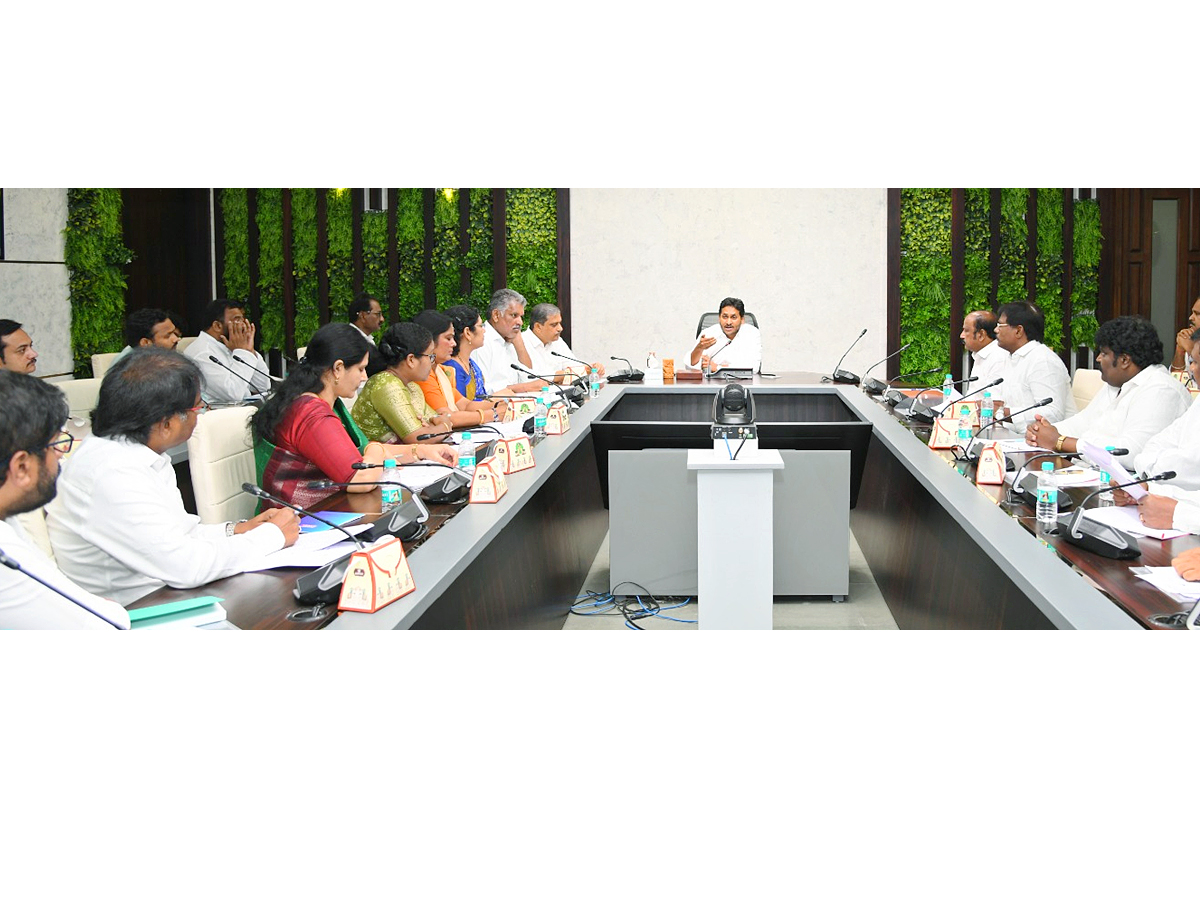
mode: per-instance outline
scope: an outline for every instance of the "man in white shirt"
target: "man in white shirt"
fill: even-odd
[[[92,594],[71,581],[31,539],[18,520],[24,512],[41,517],[40,507],[55,496],[60,457],[70,451],[74,439],[62,430],[69,413],[65,396],[51,385],[29,375],[0,370],[0,548],[7,562],[0,566],[0,629],[128,629],[131,621],[121,605]]]
[[[757,328],[745,321],[744,303],[738,298],[726,297],[720,305],[718,322],[701,331],[694,346],[689,353],[687,369],[705,368],[706,363],[713,372],[723,368],[736,368],[749,369],[756,372],[760,369],[762,352],[761,335]]]
[[[1166,471],[1176,471],[1176,476],[1169,482],[1173,490],[1200,491],[1200,409],[1200,404],[1192,401],[1184,414],[1172,422],[1148,441],[1134,460],[1134,471],[1147,476],[1156,475]],[[1189,357],[1188,364],[1193,377],[1200,379],[1200,362]],[[1152,485],[1153,492],[1165,491],[1167,485]]]
[[[20,373],[31,374],[36,370],[37,353],[33,348],[33,340],[18,322],[8,319],[0,319],[0,368]]]
[[[349,323],[374,344],[376,343],[375,334],[382,326],[384,319],[381,306],[377,299],[367,294],[360,294],[350,304],[347,312]]]
[[[47,507],[47,525],[55,556],[64,573],[89,590],[108,596],[125,606],[160,587],[189,588],[244,571],[264,555],[296,542],[300,522],[292,510],[274,509],[241,523],[202,524],[185,510],[167,450],[189,439],[201,409],[199,368],[183,355],[157,349],[138,349],[113,365],[102,382],[91,431],[63,470],[57,497]]]
[[[546,380],[523,378],[520,372],[512,368],[512,364],[518,364],[536,374],[550,374],[536,372],[521,329],[526,302],[524,296],[514,290],[505,288],[496,291],[492,296],[487,313],[483,346],[474,352],[472,357],[483,373],[488,390],[493,392],[506,388],[515,393],[536,392],[551,382]]]
[[[562,338],[563,324],[561,312],[555,304],[541,303],[533,306],[529,313],[530,327],[521,334],[533,364],[531,368],[536,374],[553,372],[558,376],[555,380],[560,382],[570,377],[569,368],[585,366],[589,369],[595,367],[602,378],[606,372],[601,362],[576,361],[576,354]]]
[[[1057,452],[1076,452],[1080,440],[1101,448],[1107,446],[1126,448],[1129,452],[1122,460],[1129,469],[1148,441],[1186,412],[1191,404],[1191,393],[1163,367],[1163,345],[1153,325],[1142,317],[1122,316],[1101,324],[1095,335],[1096,359],[1104,385],[1083,411],[1053,424],[1048,416],[1036,414],[1034,422],[1027,427],[1025,439],[1028,443]]]
[[[1072,393],[1069,373],[1058,355],[1042,343],[1044,332],[1044,316],[1035,304],[1024,301],[1002,304],[998,311],[997,342],[1011,355],[1004,373],[1003,394],[1009,413],[1017,413],[1012,420],[1014,426],[1027,426],[1034,421],[1035,410],[1021,412],[1042,399],[1050,398],[1051,402],[1035,411],[1050,421],[1059,421],[1077,413]]]
[[[253,396],[265,394],[271,387],[268,367],[264,358],[253,349],[256,327],[245,318],[244,309],[245,303],[218,298],[207,305],[203,318],[209,324],[183,353],[198,365],[203,376],[202,398],[210,404],[234,405],[242,403]]]
[[[174,323],[169,312],[155,308],[146,308],[133,311],[127,316],[125,324],[125,335],[127,344],[113,361],[114,363],[128,354],[134,347],[157,347],[168,350],[175,350],[182,337],[180,330]]]
[[[960,337],[972,358],[971,375],[979,379],[968,387],[963,387],[963,391],[974,390],[992,382],[999,377],[1003,377],[1009,361],[1009,355],[996,340],[997,316],[989,310],[978,310],[965,315]],[[992,391],[993,399],[998,399],[1003,396],[1003,384]]]

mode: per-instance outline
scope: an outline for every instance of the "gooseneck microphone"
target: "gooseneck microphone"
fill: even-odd
[[[965,394],[957,400],[952,401],[951,403],[935,413],[935,417],[940,417],[955,404],[973,395],[1002,383],[1004,381],[1003,377],[998,377],[990,383]]]
[[[552,355],[578,363],[585,366],[590,370],[593,364],[566,355],[555,351],[549,351]]]
[[[640,382],[644,379],[644,374],[641,370],[636,370],[627,359],[614,356],[610,356],[610,360],[615,361],[620,361],[625,363],[629,371],[625,373],[607,376],[607,380],[610,384],[633,383]]]
[[[129,630],[127,626],[117,623],[66,593],[58,587],[47,582],[40,577],[24,568],[16,561],[0,550],[0,564],[17,571],[100,619],[118,630]]]
[[[915,372],[903,373],[887,381],[888,386],[884,394],[884,401],[900,410],[911,406],[913,398],[905,396],[893,383],[904,379],[932,374],[941,374],[945,370],[940,367],[934,367],[929,369]]]
[[[307,509],[294,505],[283,499],[264,490],[256,485],[248,483],[242,483],[242,491],[250,494],[261,499],[265,499],[277,503],[301,514],[312,518],[344,533],[362,550],[365,546],[361,540],[342,526],[319,515]]]
[[[972,444],[983,432],[989,428],[1004,422],[1011,422],[1014,417],[1028,411],[1045,406],[1053,402],[1053,398],[1047,397],[1023,409],[1011,413],[1007,416],[997,418],[979,428],[972,437]]]
[[[920,402],[920,397],[931,391],[944,389],[945,385],[927,388],[915,395],[907,413],[909,417],[925,424],[932,424],[936,415],[935,410],[931,407]],[[970,376],[961,380],[949,382],[952,386],[963,385],[978,380],[978,376]],[[897,409],[901,408],[902,404],[898,404]]]
[[[232,356],[235,360],[252,369],[257,373],[266,377],[271,381],[275,383],[281,383],[285,380],[269,373],[264,373],[251,363],[237,356]],[[209,359],[214,359],[211,355]]]
[[[867,377],[870,371],[877,366],[898,355],[911,346],[911,341],[894,352],[889,354],[882,359],[870,366],[864,373],[862,379],[862,386],[865,391],[870,394],[880,394],[886,389],[887,384],[876,379]]]
[[[1013,499],[1019,495],[1019,499],[1027,505],[1032,505],[1036,500],[1036,491],[1037,471],[1029,471],[1029,465],[1036,460],[1059,458],[1072,458],[1079,455],[1078,453],[1060,452],[1046,452],[1028,457],[1016,472],[1007,499],[1008,504],[1012,505]],[[1057,496],[1057,506],[1060,511],[1066,512],[1073,508],[1074,502],[1065,491],[1058,491]],[[1029,480],[1028,488],[1021,482]]]
[[[1177,474],[1173,471],[1166,471],[1158,475],[1115,485],[1111,484],[1094,490],[1087,495],[1073,516],[1065,533],[1060,532],[1060,537],[1067,542],[1104,557],[1118,559],[1132,559],[1142,555],[1136,537],[1111,525],[1082,517],[1087,501],[1102,493],[1140,484],[1170,480]]]
[[[573,382],[569,385],[560,385],[553,382],[554,375],[547,376],[535,373],[513,362],[511,368],[538,379],[549,381],[551,387],[555,388],[565,398],[580,402],[586,396],[586,391],[579,387],[579,382],[583,381],[582,376],[576,376]]]
[[[867,332],[868,328],[864,328],[858,336],[847,349],[835,368],[832,378],[835,383],[854,384],[858,384],[859,380],[858,376],[848,371],[841,369],[841,364],[850,351]]]
[[[214,355],[210,354],[208,359],[222,368],[231,373],[236,377],[245,382],[252,388],[255,393],[261,394],[266,393],[256,386],[251,380],[224,363]]]

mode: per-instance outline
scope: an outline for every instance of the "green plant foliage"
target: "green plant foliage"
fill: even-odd
[[[68,209],[65,236],[64,261],[68,267],[71,310],[71,334],[75,377],[90,377],[92,353],[115,352],[122,349],[126,283],[125,266],[135,257],[123,243],[122,202],[120,189],[77,189],[68,189]]]
[[[247,194],[246,189],[222,189],[219,198],[222,213],[224,256],[224,298],[246,300],[249,296],[248,242],[249,238]]]
[[[283,257],[281,188],[257,190],[256,215],[259,243],[258,280],[260,311],[259,329],[263,348],[284,348],[284,330],[282,300]]]
[[[490,189],[470,189],[469,246],[465,261],[470,274],[471,288],[469,297],[465,299],[477,307],[484,316],[493,290],[493,257],[492,198]]]
[[[1074,204],[1073,242],[1072,319],[1072,346],[1092,346],[1098,323],[1096,317],[1101,244],[1099,204],[1096,200],[1077,200]]]
[[[527,309],[540,302],[556,303],[557,298],[556,224],[557,218],[555,189],[509,189],[506,196],[508,286],[521,293],[527,299]]]
[[[990,309],[990,291],[991,287],[990,266],[990,194],[988,189],[965,189],[964,217],[965,221],[964,246],[964,313],[982,309]]]
[[[1062,233],[1064,221],[1062,190],[1046,188],[1037,190],[1036,196],[1037,214],[1037,246],[1035,287],[1037,304],[1045,316],[1046,327],[1044,343],[1055,350],[1063,350],[1063,313],[1062,309],[1063,247]]]
[[[312,189],[293,189],[291,193],[292,203],[292,238],[294,293],[294,339],[296,346],[305,346],[320,324],[318,303],[316,201],[316,191]]]
[[[903,189],[901,193],[901,342],[912,344],[901,356],[900,368],[902,372],[912,372],[936,367],[947,368],[949,357],[949,303],[951,283],[950,248],[951,195],[949,189]],[[913,381],[928,384],[938,379],[934,376],[924,376]]]
[[[1028,234],[1027,224],[1025,219],[1028,199],[1028,189],[1005,188],[1000,191],[1001,202],[1000,219],[1000,272],[997,293],[997,305],[1026,300],[1027,296],[1025,281],[1025,263]]]

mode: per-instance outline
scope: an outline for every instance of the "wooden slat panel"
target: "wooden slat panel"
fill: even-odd
[[[901,252],[901,189],[887,189],[887,294],[886,298],[887,334],[887,353],[893,353],[901,347],[901,307],[900,302]],[[897,356],[887,361],[886,378],[894,378],[901,373],[901,359]]]

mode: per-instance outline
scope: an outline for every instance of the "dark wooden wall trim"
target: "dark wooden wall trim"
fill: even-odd
[[[422,275],[424,308],[429,309],[436,309],[437,301],[433,262],[433,254],[435,239],[435,188],[425,188],[421,190],[424,239],[423,242],[421,271]]]
[[[492,229],[493,251],[493,291],[507,287],[507,246],[506,223],[506,189],[492,189]]]
[[[1001,269],[1001,189],[989,189],[989,253],[990,287],[989,300],[993,313],[998,307],[998,292]]]
[[[295,308],[294,253],[292,209],[292,190],[284,187],[281,191],[282,247],[282,291],[285,345],[284,352],[290,356],[294,356],[295,344],[294,326],[295,322]]]
[[[958,381],[967,375],[962,369],[963,346],[960,327],[963,317],[965,302],[965,189],[951,189],[951,284],[950,307],[950,370],[953,379]]]
[[[352,244],[352,289],[356,298],[363,290],[363,258],[362,223],[364,200],[364,189],[351,189],[351,222]]]
[[[220,199],[222,189],[212,189],[211,196],[213,224],[213,229],[215,281],[213,299],[225,296],[225,224],[223,211]]]
[[[387,255],[388,277],[388,299],[389,319],[393,322],[399,321],[399,255],[397,242],[398,222],[399,188],[388,188],[387,193],[388,202],[387,221],[387,229],[388,251]]]
[[[324,325],[331,321],[328,268],[328,204],[327,189],[317,188],[315,192],[316,246],[317,293],[319,324]]]
[[[901,275],[901,214],[901,189],[887,189],[887,292],[886,296],[887,316],[887,349],[889,353],[896,353],[901,345],[901,313],[899,284]],[[900,354],[888,359],[886,372],[889,379],[894,378],[900,374]]]
[[[1062,200],[1064,213],[1063,230],[1063,270],[1061,282],[1061,292],[1064,335],[1063,334],[1064,348],[1062,356],[1066,365],[1070,366],[1069,359],[1074,350],[1074,342],[1070,335],[1073,311],[1072,295],[1074,275],[1073,256],[1074,208],[1073,191],[1069,189],[1062,189]]]
[[[570,345],[572,341],[571,288],[570,224],[570,204],[569,189],[556,189],[556,250],[557,284],[556,303],[561,311],[563,323],[563,339]]]

